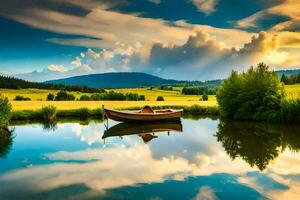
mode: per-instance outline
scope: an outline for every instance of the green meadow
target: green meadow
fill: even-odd
[[[132,92],[133,93],[137,93],[140,95],[145,95],[146,101],[46,101],[46,98],[49,93],[55,94],[60,91],[54,90],[32,89],[0,89],[0,93],[7,97],[10,101],[14,110],[31,110],[40,109],[48,105],[53,105],[59,110],[67,110],[83,108],[95,109],[100,108],[103,104],[107,107],[114,108],[119,108],[142,107],[143,105],[158,106],[190,106],[196,104],[203,106],[216,106],[217,104],[216,99],[214,95],[210,95],[208,101],[199,101],[200,96],[194,95],[182,95],[180,90],[170,91],[155,89],[150,90],[149,88],[135,88],[131,89],[116,89],[113,91],[124,93]],[[16,101],[12,100],[18,95],[21,95],[25,97],[29,97],[32,101]],[[92,95],[87,93],[73,92],[69,92],[72,94],[78,99],[84,94],[89,96]],[[163,96],[165,101],[156,101],[157,96]]]
[[[177,87],[171,91],[165,90],[145,88],[116,89],[113,91],[124,93],[130,93],[128,92],[137,93],[140,95],[145,95],[146,101],[46,101],[46,98],[49,93],[57,94],[58,90],[30,89],[0,89],[0,93],[7,97],[10,101],[14,110],[31,110],[40,109],[45,106],[50,105],[54,105],[59,110],[67,110],[83,108],[96,109],[101,107],[101,105],[112,108],[121,108],[119,109],[134,107],[142,107],[143,105],[158,106],[190,106],[195,104],[203,106],[217,106],[216,98],[215,95],[209,95],[209,101],[199,101],[200,96],[196,95],[181,95],[181,87]],[[300,99],[300,84],[295,85],[285,85],[285,92],[288,99]],[[21,95],[25,97],[29,97],[32,101],[15,101],[13,100],[17,95]],[[69,92],[72,94],[78,99],[84,94],[89,96],[92,95],[88,93],[74,92]],[[165,101],[156,101],[157,96],[163,96]]]

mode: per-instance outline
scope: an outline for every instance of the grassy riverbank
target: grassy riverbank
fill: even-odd
[[[202,106],[217,106],[217,101],[10,101],[13,111],[28,110],[37,110],[49,105],[53,105],[59,110],[76,110],[84,107],[92,110],[93,109],[101,108],[103,104],[104,106],[110,108],[117,109],[121,109],[133,107],[141,107],[145,105],[154,106],[178,106],[176,105],[184,106],[191,106],[195,104]]]
[[[195,104],[190,106],[171,105],[153,106],[153,109],[183,109],[185,115],[190,115],[188,114],[197,115],[219,115],[219,108],[216,106],[203,106]],[[56,113],[56,118],[60,119],[67,118],[79,118],[83,119],[90,118],[102,118],[103,114],[103,110],[100,108],[96,109],[80,108],[79,109],[57,110]],[[39,120],[44,118],[44,114],[41,108],[36,110],[16,110],[12,112],[12,116],[11,120]],[[141,106],[136,106],[132,107],[123,107],[122,110],[130,110],[141,109]]]

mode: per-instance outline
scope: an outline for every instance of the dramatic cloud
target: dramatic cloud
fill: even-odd
[[[51,71],[63,72],[67,71],[63,65],[56,65],[52,64],[48,66],[48,70]]]
[[[185,40],[192,31],[179,27],[169,25],[168,22],[160,19],[145,18],[134,15],[120,13],[114,11],[106,10],[101,7],[94,7],[86,16],[76,16],[60,12],[38,8],[28,8],[18,15],[10,14],[7,16],[20,22],[34,27],[48,30],[59,33],[78,35],[83,35],[87,37],[83,39],[58,39],[56,38],[48,40],[58,43],[65,44],[84,45],[89,44],[91,39],[94,46],[101,48],[107,48],[111,49],[120,43],[125,46],[128,45],[133,45],[137,42],[143,42],[147,41],[181,43]]]
[[[151,52],[148,63],[153,72],[157,71],[164,76],[176,77],[180,76],[186,79],[211,79],[220,77],[220,73],[224,77],[226,77],[232,69],[240,71],[248,68],[249,66],[254,65],[261,61],[267,61],[267,55],[274,52],[278,49],[278,40],[276,36],[262,32],[257,36],[253,36],[252,40],[239,49],[225,47],[214,38],[207,34],[199,32],[194,36],[190,36],[187,42],[183,45],[168,46],[166,47],[160,44],[155,44],[151,50]]]
[[[239,48],[229,48],[225,44],[220,42],[214,37],[207,33],[197,31],[196,35],[191,35],[183,45],[156,43],[151,43],[147,45],[139,43],[133,46],[124,47],[121,45],[113,50],[102,50],[96,51],[89,49],[84,54],[83,52],[72,61],[73,69],[62,72],[60,76],[70,76],[80,74],[98,73],[120,71],[141,71],[159,75],[164,77],[180,79],[191,79],[200,80],[221,78],[225,78],[233,70],[241,71],[245,70],[251,66],[263,61],[273,66],[277,63],[286,63],[291,57],[287,52],[279,51],[279,39],[277,35],[270,34],[262,32],[257,35],[253,35],[252,39]],[[18,76],[23,78],[25,76]]]
[[[207,15],[208,15],[216,11],[216,9],[215,8],[219,0],[192,0],[193,4],[196,6],[199,11],[203,12]]]
[[[57,2],[55,7],[49,1],[45,0],[45,5],[30,3],[21,3],[19,7],[15,9],[16,2],[4,1],[7,9],[3,9],[5,6],[0,7],[6,17],[33,27],[57,33],[72,35],[72,38],[62,37],[47,38],[48,42],[64,45],[87,47],[87,52],[83,52],[72,60],[69,66],[65,65],[69,70],[62,68],[59,63],[53,63],[57,66],[29,74],[16,75],[31,80],[44,80],[84,74],[120,71],[135,71],[146,72],[169,78],[184,79],[195,79],[200,80],[216,78],[225,78],[231,70],[246,70],[250,65],[255,65],[259,62],[265,62],[275,68],[281,67],[290,68],[300,67],[299,52],[300,43],[299,32],[295,32],[300,16],[298,9],[299,3],[290,0],[271,6],[248,17],[237,21],[236,28],[219,28],[208,25],[194,24],[184,20],[170,21],[164,19],[144,17],[141,13],[122,12],[112,9],[117,5],[129,3],[121,0],[112,2],[108,1],[77,1],[64,0]],[[270,15],[283,16],[289,19],[272,27],[265,33],[258,33],[240,30],[249,27],[257,27],[259,20]],[[201,12],[208,14],[219,11],[215,10],[219,0],[193,0],[192,2]],[[77,11],[72,13],[65,11],[71,9],[57,9],[61,6],[70,6]],[[151,0],[155,3],[161,3],[161,1]]]
[[[299,23],[300,17],[300,1],[290,0],[285,0],[280,4],[260,11],[246,18],[237,21],[237,25],[244,28],[251,27],[257,27],[257,23],[265,18],[269,15],[275,15],[280,16],[287,17],[287,19],[280,23],[275,25],[272,29],[272,30],[279,31],[299,31],[300,29]]]

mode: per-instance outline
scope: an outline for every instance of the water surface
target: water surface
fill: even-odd
[[[296,126],[272,124],[223,121],[207,118],[205,119],[183,119],[181,124],[153,124],[149,126],[120,124],[110,121],[108,132],[103,122],[93,122],[81,124],[76,122],[70,122],[46,125],[38,124],[13,125],[9,128],[14,130],[13,134],[2,134],[0,138],[0,199],[300,199],[300,156],[298,152],[300,148],[300,128]]]

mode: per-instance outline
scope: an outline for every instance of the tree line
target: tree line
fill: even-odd
[[[217,88],[206,86],[194,86],[190,87],[184,87],[182,90],[182,94],[189,95],[205,95],[203,94],[210,95],[215,95],[217,91]]]
[[[291,85],[295,84],[300,83],[300,73],[298,74],[293,74],[295,75],[286,76],[284,73],[281,77],[281,82],[282,82],[286,85]]]
[[[101,89],[84,86],[72,85],[53,84],[47,83],[42,83],[26,81],[24,80],[12,77],[2,76],[0,74],[0,88],[15,89],[23,89],[34,88],[41,89],[56,90],[75,91],[86,93],[93,93],[97,92],[100,93],[106,91],[103,89]]]
[[[117,92],[111,91],[107,92],[97,93],[93,93],[92,95],[87,95],[85,94],[81,96],[78,100],[83,101],[92,101],[111,100],[118,100],[123,101],[121,100],[134,101],[144,101],[145,99],[145,95],[139,95],[136,93],[127,93],[125,94]],[[49,93],[46,100],[49,101],[72,101],[76,100],[76,97],[72,94],[68,93],[65,91],[61,91],[56,94]]]

